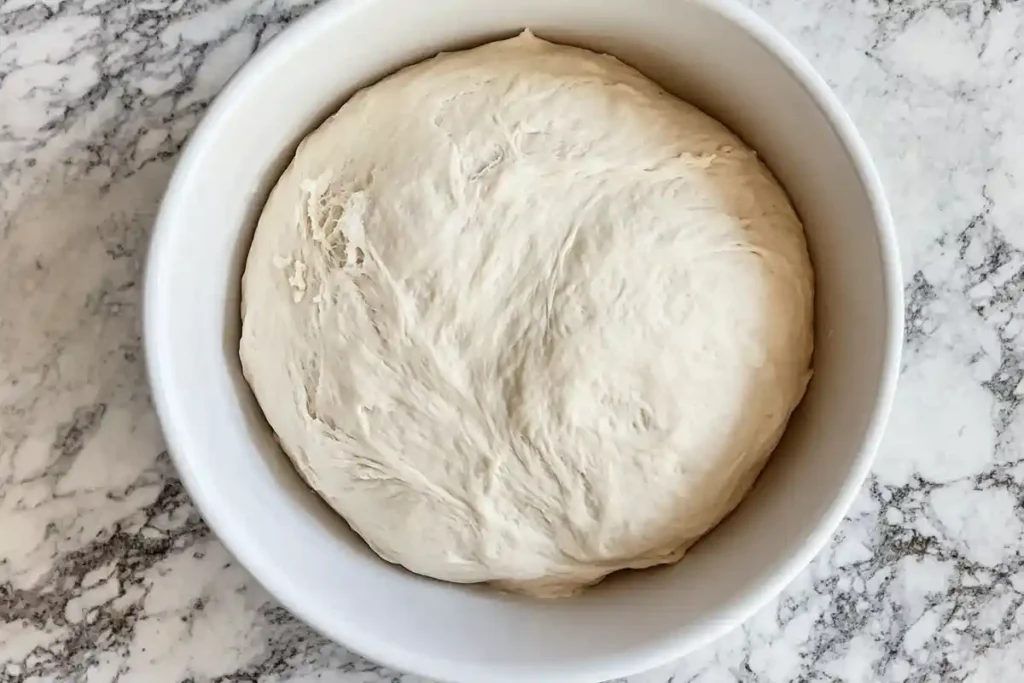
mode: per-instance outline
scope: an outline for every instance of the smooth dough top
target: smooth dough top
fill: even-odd
[[[542,596],[569,595],[614,571],[673,562],[738,504],[775,446],[811,375],[813,276],[801,224],[783,190],[757,156],[725,127],[610,56],[552,44],[528,34],[424,61],[359,92],[306,139],[271,194],[257,226],[244,274],[240,356],[246,378],[284,450],[306,480],[382,558],[424,575],[455,582],[490,582],[504,589]]]

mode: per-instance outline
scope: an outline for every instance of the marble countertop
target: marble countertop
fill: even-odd
[[[0,0],[0,682],[331,681],[350,683],[414,680],[374,665],[321,638],[286,613],[233,560],[205,526],[173,473],[150,403],[142,366],[139,324],[140,268],[151,220],[177,154],[211,98],[249,55],[310,6],[299,0]],[[753,0],[752,5],[808,55],[845,103],[877,160],[891,199],[903,252],[907,307],[905,359],[895,410],[872,476],[828,548],[773,602],[731,635],[675,664],[631,679],[632,683],[1012,681],[1024,666],[1024,424],[1024,298],[1024,6],[1003,0]]]

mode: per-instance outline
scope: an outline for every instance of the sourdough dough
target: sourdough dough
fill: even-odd
[[[304,142],[272,192],[258,223],[243,279],[241,359],[246,377],[285,452],[308,482],[380,556],[420,574],[456,582],[491,582],[502,588],[540,596],[568,595],[615,571],[673,562],[736,506],[762,468],[806,388],[812,349],[812,273],[801,224],[783,190],[752,151],[726,128],[613,58],[550,43],[528,34],[422,62],[358,93]]]

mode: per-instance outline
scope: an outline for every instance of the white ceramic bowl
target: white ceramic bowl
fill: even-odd
[[[331,3],[293,25],[246,65],[219,97],[190,141],[167,191],[153,237],[146,284],[145,335],[154,398],[180,475],[212,528],[247,569],[289,609],[321,632],[378,662],[439,679],[468,682],[596,681],[648,669],[677,657],[734,627],[783,588],[828,540],[867,474],[893,396],[902,332],[901,282],[893,230],[880,182],[854,127],[822,80],[790,45],[746,9],[713,0],[501,0],[369,0]],[[380,561],[301,481],[278,449],[241,375],[238,355],[240,271],[263,200],[301,139],[356,89],[423,57],[513,34],[527,26],[543,37],[614,54],[729,125],[760,153],[789,192],[804,221],[817,276],[815,375],[782,443],[747,500],[676,566],[617,576],[574,599],[538,601],[427,580]]]

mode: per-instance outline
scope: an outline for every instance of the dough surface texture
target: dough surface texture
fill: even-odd
[[[454,582],[489,582],[501,589],[539,596],[567,596],[615,571],[674,562],[739,503],[770,456],[809,381],[812,346],[813,275],[802,226],[784,191],[755,154],[728,129],[613,58],[524,35],[424,61],[359,92],[306,139],[272,191],[258,223],[244,272],[240,356],[245,376],[286,454],[306,480],[381,557],[423,575]]]

